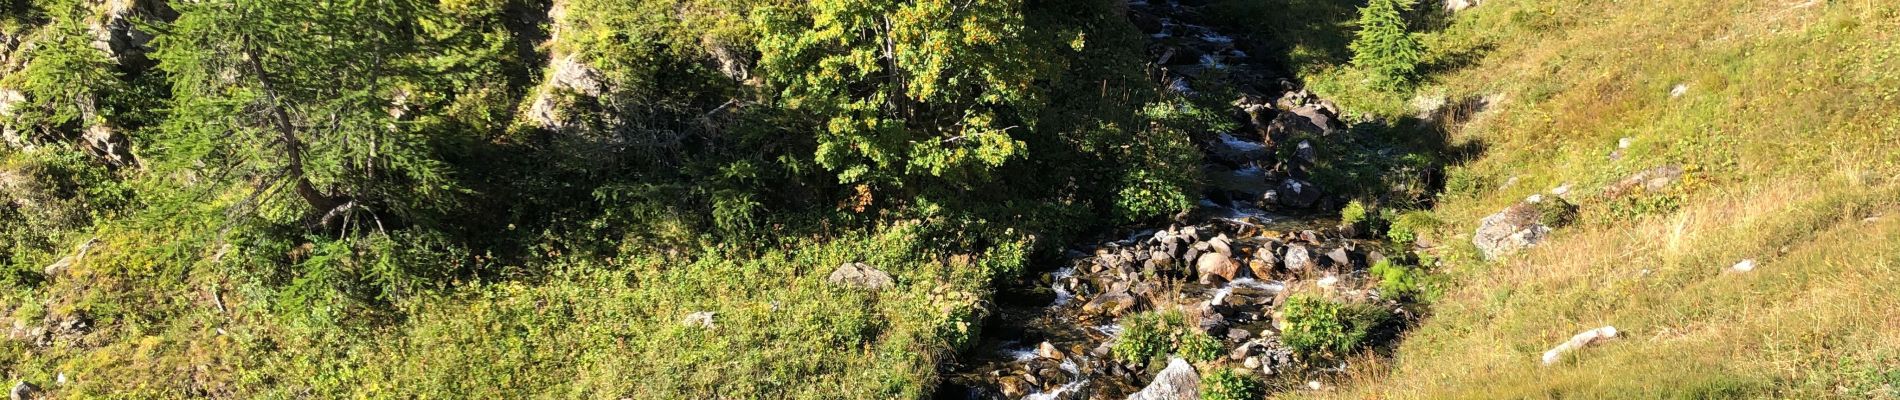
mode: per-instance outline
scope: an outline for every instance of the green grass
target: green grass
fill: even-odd
[[[1357,365],[1342,390],[1284,396],[1434,398],[1886,398],[1899,396],[1891,371],[1900,368],[1900,307],[1900,269],[1900,181],[1900,71],[1890,67],[1900,48],[1900,6],[1874,1],[1767,2],[1666,0],[1649,2],[1499,0],[1468,10],[1425,37],[1433,59],[1460,61],[1429,76],[1418,92],[1456,99],[1495,96],[1503,101],[1450,133],[1454,142],[1483,152],[1449,172],[1448,190],[1435,205],[1438,266],[1448,284],[1421,325],[1406,335],[1393,360]],[[1478,261],[1468,243],[1479,218],[1566,183],[1580,216],[1541,247],[1494,262]],[[1351,93],[1351,71],[1321,68],[1307,81],[1348,108],[1398,117],[1410,95],[1362,96]],[[1687,168],[1686,180],[1662,192],[1609,200],[1598,195],[1602,188],[1636,172],[1669,163]],[[1624,337],[1568,356],[1555,366],[1539,367],[1538,354],[1580,331],[1613,324]],[[1759,262],[1753,273],[1722,272],[1744,258]],[[1625,136],[1634,142],[1617,161],[1607,157]],[[1668,94],[1677,83],[1689,88],[1680,98]]]
[[[46,311],[11,309],[16,318],[30,312],[87,312],[102,324],[81,343],[29,351],[22,341],[7,341],[0,362],[9,378],[48,383],[61,373],[71,382],[58,387],[62,396],[191,397],[200,394],[234,397],[358,397],[373,398],[514,397],[696,398],[708,393],[747,398],[921,398],[935,385],[937,363],[975,338],[991,278],[1018,270],[1025,255],[1021,244],[1002,244],[982,253],[952,253],[932,237],[933,227],[901,222],[885,228],[756,253],[708,249],[690,256],[562,257],[549,263],[553,271],[542,279],[471,283],[382,300],[383,307],[355,307],[344,301],[294,309],[282,304],[291,293],[242,278],[245,254],[267,254],[281,249],[237,246],[226,261],[168,262],[168,257],[201,257],[202,243],[142,244],[144,233],[185,231],[104,228],[102,249],[68,276],[17,299],[33,304],[50,301]],[[825,282],[831,269],[844,262],[864,262],[892,273],[898,285],[881,293],[845,288]],[[203,269],[183,281],[167,278],[180,272],[143,269],[138,266],[171,264]],[[683,324],[688,313],[715,312],[714,329]]]

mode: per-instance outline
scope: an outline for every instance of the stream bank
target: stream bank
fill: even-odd
[[[1321,153],[1305,138],[1343,134],[1351,129],[1337,106],[1303,90],[1239,48],[1235,39],[1203,24],[1205,9],[1175,1],[1129,1],[1129,18],[1150,37],[1153,77],[1181,96],[1207,96],[1195,88],[1230,87],[1240,94],[1230,111],[1241,127],[1231,132],[1202,132],[1194,135],[1206,161],[1202,167],[1208,188],[1197,207],[1166,225],[1141,228],[1071,247],[1060,264],[1043,267],[1024,281],[999,287],[995,309],[978,344],[949,366],[938,399],[1157,399],[1192,398],[1209,367],[1238,371],[1275,389],[1306,387],[1311,379],[1346,368],[1336,361],[1304,358],[1280,340],[1285,324],[1279,313],[1291,293],[1309,291],[1393,310],[1393,315],[1409,315],[1399,302],[1380,298],[1366,270],[1384,257],[1375,242],[1340,224],[1333,213],[1343,201],[1311,181]],[[1157,312],[1176,313],[1193,330],[1218,340],[1218,356],[1192,363],[1172,359],[1135,362],[1114,346],[1129,328],[1130,319]]]

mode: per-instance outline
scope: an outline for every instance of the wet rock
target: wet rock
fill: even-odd
[[[1486,259],[1493,259],[1519,251],[1539,244],[1550,234],[1551,228],[1540,221],[1541,216],[1536,206],[1528,203],[1521,203],[1484,218],[1480,222],[1480,226],[1473,235],[1473,243]]]
[[[1227,339],[1232,342],[1243,342],[1252,338],[1253,336],[1252,332],[1246,329],[1229,329],[1227,333]]]
[[[1003,396],[1013,399],[1023,398],[1031,394],[1033,390],[1031,384],[1022,378],[1014,376],[1005,376],[996,380],[997,387]]]
[[[1307,246],[1300,244],[1287,245],[1287,249],[1283,257],[1286,269],[1296,272],[1304,272],[1314,270],[1318,268],[1318,262],[1313,256]]]
[[[1037,356],[1048,359],[1061,360],[1066,358],[1066,354],[1051,343],[1044,341],[1039,344],[1036,351]]]
[[[1197,262],[1197,271],[1200,282],[1211,285],[1231,281],[1240,277],[1240,265],[1228,256],[1215,252],[1210,252],[1201,255]]]
[[[847,263],[841,265],[828,275],[827,280],[833,284],[871,290],[880,290],[891,287],[895,282],[889,274],[862,263]]]
[[[1233,257],[1234,253],[1232,249],[1232,242],[1225,234],[1221,234],[1205,243],[1208,243],[1210,249],[1224,256]]]
[[[1083,305],[1082,313],[1097,316],[1119,317],[1135,310],[1139,307],[1139,299],[1125,291],[1115,291],[1096,296]]]
[[[1310,208],[1320,201],[1323,194],[1319,187],[1301,180],[1289,178],[1284,180],[1275,188],[1276,198],[1280,205],[1292,208]]]
[[[1151,383],[1140,391],[1129,396],[1127,400],[1197,400],[1199,396],[1199,389],[1200,377],[1191,364],[1181,358],[1172,358],[1168,366],[1158,373]]]
[[[1666,165],[1639,172],[1605,188],[1603,194],[1605,198],[1613,199],[1637,193],[1660,191],[1680,180],[1686,171],[1679,165]]]

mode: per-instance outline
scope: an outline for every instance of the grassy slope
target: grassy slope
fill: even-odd
[[[1459,15],[1450,26],[1427,37],[1440,61],[1481,53],[1475,62],[1435,75],[1422,91],[1463,97],[1501,93],[1504,103],[1454,133],[1459,140],[1481,143],[1486,152],[1454,173],[1453,189],[1438,206],[1450,285],[1423,326],[1409,333],[1395,361],[1361,366],[1350,385],[1323,397],[1467,398],[1900,397],[1900,191],[1892,177],[1900,168],[1900,13],[1900,4],[1865,0],[1819,1],[1663,0],[1638,2],[1498,0]],[[1480,218],[1525,197],[1570,182],[1585,219],[1531,252],[1488,263],[1473,258],[1468,238]],[[1675,162],[1689,167],[1688,179],[1669,190],[1611,202],[1595,195],[1602,187],[1636,171]],[[1587,350],[1549,368],[1536,365],[1541,352],[1579,331],[1614,324],[1625,338]],[[1745,258],[1761,262],[1753,273],[1725,274],[1723,269]],[[1626,156],[1613,162],[1606,157],[1623,136],[1635,139]],[[1396,109],[1396,99],[1375,99],[1359,109]],[[1680,99],[1668,95],[1678,82],[1690,88]]]
[[[23,341],[0,341],[0,374],[54,389],[59,397],[416,398],[518,397],[595,398],[923,398],[935,384],[937,363],[977,334],[973,327],[993,276],[1021,268],[1023,245],[1006,243],[983,254],[954,254],[924,225],[904,221],[872,232],[811,239],[782,249],[748,249],[759,254],[733,254],[712,248],[686,257],[561,257],[544,279],[459,285],[456,289],[422,292],[396,301],[390,313],[350,306],[334,298],[298,299],[294,289],[278,290],[257,283],[273,246],[234,242],[228,248],[195,241],[154,240],[153,234],[192,238],[211,226],[112,226],[100,230],[98,247],[69,272],[37,290],[6,292],[9,320],[84,311],[100,324],[77,342],[38,349]],[[860,260],[892,273],[897,287],[879,292],[846,289],[826,282],[826,275],[838,264]],[[716,328],[705,329],[681,323],[689,312],[714,311]],[[286,303],[313,302],[298,312]],[[69,382],[51,385],[62,374]]]

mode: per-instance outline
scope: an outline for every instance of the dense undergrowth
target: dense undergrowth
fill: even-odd
[[[938,363],[977,336],[994,281],[1017,278],[1030,259],[1082,234],[1118,224],[1166,218],[1192,205],[1200,162],[1180,114],[1194,112],[1150,82],[1141,61],[1144,41],[1108,1],[840,2],[602,0],[114,2],[35,0],[0,2],[0,97],[8,145],[0,153],[0,284],[7,339],[0,346],[0,377],[29,382],[62,397],[297,397],[918,398],[935,388]],[[891,288],[868,291],[826,281],[833,267],[863,262],[895,277]]]

